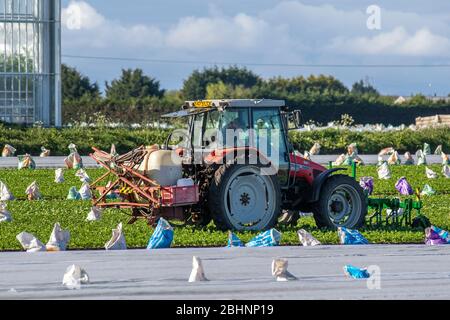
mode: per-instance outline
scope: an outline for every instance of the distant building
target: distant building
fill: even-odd
[[[61,126],[61,54],[60,50],[61,36],[61,5],[60,0],[0,0],[0,121],[21,124],[32,124],[36,122],[41,122],[46,126]]]
[[[426,99],[431,101],[432,102],[440,102],[438,101],[450,102],[450,97],[446,96],[425,96]],[[407,97],[399,96],[394,102],[394,104],[401,104],[407,102],[413,98],[411,97]]]
[[[402,96],[399,96],[394,102],[394,104],[401,104],[406,102],[408,100],[406,99]]]

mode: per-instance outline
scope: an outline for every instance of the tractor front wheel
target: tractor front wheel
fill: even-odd
[[[215,173],[210,185],[209,196],[209,208],[216,225],[219,229],[226,230],[251,231],[268,229],[274,226],[280,213],[281,201],[281,193],[277,177],[274,175],[264,175],[261,167],[255,165],[224,164]]]
[[[319,200],[313,207],[314,218],[318,227],[335,229],[338,227],[345,227],[351,229],[358,229],[364,225],[367,212],[366,198],[360,185],[351,177],[344,175],[334,175],[327,179],[322,187]]]

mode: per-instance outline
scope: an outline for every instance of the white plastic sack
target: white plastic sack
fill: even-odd
[[[394,151],[388,159],[387,161],[389,165],[400,165],[401,163],[401,161],[397,151]]]
[[[450,178],[450,167],[448,165],[444,165],[442,170],[443,174],[445,177],[446,178]]]
[[[282,282],[295,280],[298,279],[287,270],[288,266],[288,261],[285,259],[274,259],[272,262],[272,275],[277,278],[275,279],[278,281]]]
[[[10,145],[6,144],[3,149],[2,153],[2,157],[13,157],[15,152],[16,152],[16,149]]]
[[[79,189],[79,193],[81,197],[82,200],[88,200],[92,199],[92,193],[90,187],[88,183],[83,183],[82,187]]]
[[[358,154],[357,144],[355,143],[351,143],[347,148],[349,154]]]
[[[438,178],[437,172],[436,174],[433,170],[432,170],[427,167],[425,169],[427,178],[430,179],[434,179]]]
[[[378,154],[379,156],[383,156],[392,154],[395,150],[391,147],[387,147],[389,148],[385,148],[381,150]]]
[[[408,165],[412,165],[414,164],[414,160],[410,152],[405,152],[404,156],[405,158],[405,163],[403,164]]]
[[[319,241],[315,238],[309,233],[305,230],[304,229],[300,229],[297,233],[299,238],[300,243],[304,246],[312,246],[321,245],[320,241]]]
[[[68,288],[69,289],[80,289],[82,284],[88,284],[89,282],[89,277],[86,271],[80,267],[76,265],[72,265],[67,268],[63,278],[62,284]]]
[[[424,155],[431,155],[431,148],[429,144],[428,143],[424,143],[423,151]]]
[[[425,165],[427,164],[426,157],[426,156],[422,150],[418,150],[416,153],[417,161],[417,165]]]
[[[55,170],[55,183],[63,183],[65,180],[63,174],[63,169],[61,168]]]
[[[24,154],[26,155],[19,155],[18,158],[18,170],[27,169],[33,170],[36,168],[36,164],[33,158],[28,154]]]
[[[0,223],[5,222],[11,222],[12,220],[11,213],[5,208],[7,208],[7,204],[4,202],[0,202]]]
[[[188,281],[191,282],[204,281],[208,281],[208,280],[205,275],[204,270],[201,259],[195,256],[193,258],[193,263],[192,265],[193,267]]]
[[[41,147],[41,152],[40,157],[49,157],[50,155],[50,150],[46,149],[45,147]]]
[[[92,207],[86,219],[86,221],[97,221],[101,219],[102,209],[98,207]]]
[[[105,245],[105,249],[108,250],[123,250],[127,249],[125,236],[124,235],[122,231],[122,223],[119,223],[119,224],[116,229],[112,229],[112,237]]]
[[[426,184],[425,184],[422,191],[421,191],[420,195],[423,196],[431,196],[436,194],[436,192],[430,185]]]
[[[35,252],[46,251],[46,248],[42,242],[37,239],[34,235],[26,232],[23,232],[16,236],[16,238],[21,244],[24,249],[28,252]]]
[[[311,149],[310,149],[309,153],[312,155],[319,155],[321,147],[322,146],[318,143],[315,143]]]
[[[113,144],[111,145],[110,154],[113,158],[114,157],[119,155],[116,150],[115,144]]]
[[[439,145],[435,150],[434,154],[436,155],[440,155],[442,152],[442,145]]]
[[[0,201],[7,201],[14,200],[14,197],[6,185],[1,180],[0,183]]]
[[[333,163],[333,166],[339,166],[343,164],[346,159],[346,155],[345,154],[341,154]]]
[[[87,183],[91,182],[91,181],[90,177],[89,177],[84,169],[80,169],[76,172],[75,176],[79,178],[82,183]]]
[[[67,247],[67,245],[70,239],[70,232],[62,229],[59,223],[55,223],[53,230],[50,236],[50,238],[46,246],[47,251],[65,251]]]
[[[377,166],[381,166],[385,161],[382,156],[378,155],[377,160]]]
[[[441,153],[442,163],[444,165],[450,165],[450,163],[449,156],[443,152]]]
[[[399,209],[395,211],[391,209],[386,209],[386,214],[387,218],[399,217],[403,215],[404,214],[404,210],[403,208],[399,208]]]
[[[305,159],[311,161],[311,156],[309,152],[307,151],[305,151],[303,157]]]
[[[70,144],[68,148],[69,148],[70,152],[69,156],[64,159],[65,164],[68,169],[79,169],[83,167],[82,159],[78,153],[75,145],[74,144]]]
[[[39,188],[39,187],[35,180],[26,190],[25,192],[28,196],[28,200],[38,200],[42,198]]]
[[[384,179],[386,180],[391,178],[391,172],[388,164],[386,163],[388,162],[384,162],[377,168],[378,174],[379,179]]]

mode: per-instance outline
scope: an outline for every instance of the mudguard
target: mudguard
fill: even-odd
[[[339,171],[343,171],[347,169],[344,168],[333,168],[335,169],[330,169],[325,171],[321,173],[314,179],[312,187],[312,195],[310,201],[311,202],[315,202],[319,200],[321,189],[326,180],[335,172]]]

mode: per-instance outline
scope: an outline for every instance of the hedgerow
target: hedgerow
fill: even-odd
[[[114,143],[118,152],[123,153],[141,145],[162,144],[171,131],[167,129],[145,129],[94,127],[76,127],[60,129],[50,128],[10,128],[0,125],[0,149],[5,144],[9,144],[17,148],[17,154],[29,153],[33,155],[39,155],[41,146],[51,150],[51,155],[68,155],[68,150],[67,146],[71,143],[76,144],[80,154],[87,155],[92,151],[91,147],[94,146],[106,150]],[[347,146],[355,141],[361,154],[375,154],[385,147],[392,147],[401,152],[409,151],[414,152],[423,146],[425,142],[429,143],[433,149],[442,144],[445,152],[450,153],[450,127],[419,130],[404,129],[406,130],[379,132],[357,132],[346,129],[330,129],[310,131],[290,131],[290,138],[296,148],[301,151],[310,149],[316,141],[322,145],[321,154],[339,154],[345,151]]]

